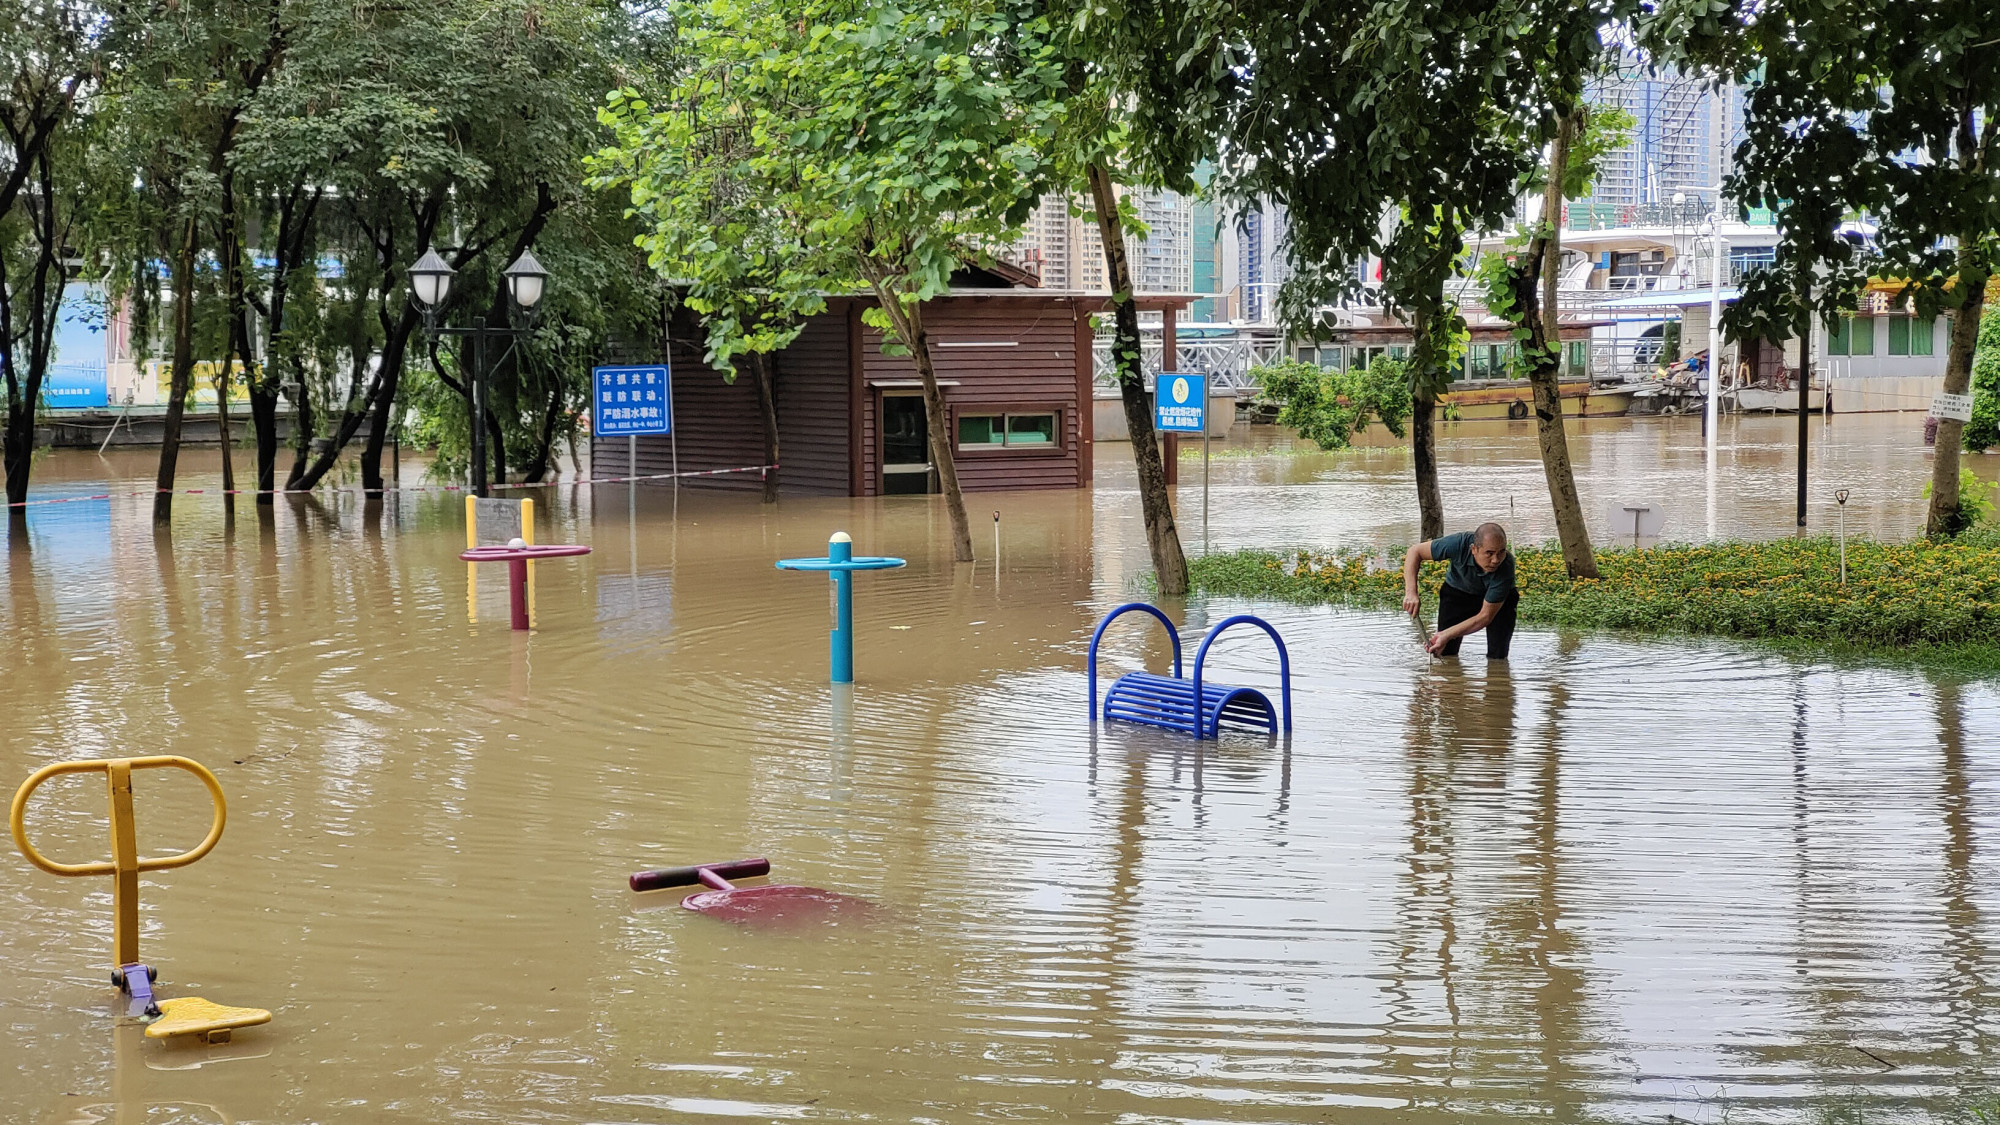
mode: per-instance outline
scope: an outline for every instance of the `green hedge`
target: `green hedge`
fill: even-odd
[[[1814,539],[1598,551],[1599,580],[1568,579],[1559,549],[1533,548],[1516,550],[1523,621],[1573,626],[1748,638],[1825,651],[1889,651],[2000,670],[2000,541],[1984,533],[1948,543],[1886,543],[1850,538],[1847,548],[1848,583],[1840,583],[1838,545],[1831,539]],[[1203,557],[1192,564],[1193,586],[1202,591],[1302,602],[1397,607],[1402,596],[1400,571],[1358,554],[1249,551]],[[1429,613],[1444,567],[1430,563],[1423,577]]]

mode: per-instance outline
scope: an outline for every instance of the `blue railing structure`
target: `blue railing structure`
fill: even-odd
[[[1222,632],[1237,624],[1253,624],[1271,636],[1279,654],[1283,732],[1292,731],[1288,651],[1273,626],[1254,615],[1235,615],[1210,629],[1198,650],[1192,679],[1183,678],[1182,651],[1177,631],[1165,614],[1147,603],[1128,603],[1115,608],[1096,628],[1089,648],[1088,667],[1091,718],[1098,719],[1097,666],[1099,643],[1107,627],[1119,616],[1136,610],[1152,615],[1166,628],[1174,647],[1174,669],[1171,678],[1143,671],[1120,676],[1102,698],[1102,718],[1162,727],[1201,739],[1216,739],[1225,720],[1275,735],[1280,731],[1280,714],[1261,691],[1203,681],[1206,652]]]
[[[1102,620],[1094,632],[1089,649],[1088,670],[1091,718],[1094,723],[1098,717],[1097,672],[1097,655],[1101,637],[1112,622],[1123,614],[1136,611],[1146,613],[1157,619],[1166,630],[1173,645],[1173,677],[1178,680],[1183,674],[1182,649],[1176,627],[1162,611],[1148,603],[1126,603],[1116,608]]]

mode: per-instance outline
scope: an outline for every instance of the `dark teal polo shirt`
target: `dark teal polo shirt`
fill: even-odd
[[[1514,559],[1510,551],[1504,554],[1500,566],[1490,572],[1481,569],[1472,554],[1474,532],[1467,531],[1444,536],[1431,542],[1432,560],[1449,563],[1446,584],[1462,592],[1479,596],[1489,603],[1503,603],[1517,594]]]

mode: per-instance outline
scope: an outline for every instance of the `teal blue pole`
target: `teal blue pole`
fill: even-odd
[[[830,637],[831,679],[833,683],[853,683],[852,590],[852,570],[842,568],[831,571],[831,579],[834,585],[834,627]],[[852,558],[852,539],[846,532],[836,532],[829,541],[828,559],[835,564],[848,563]]]

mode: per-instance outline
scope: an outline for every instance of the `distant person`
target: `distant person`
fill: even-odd
[[[1515,562],[1509,551],[1505,528],[1490,521],[1469,532],[1461,532],[1409,547],[1403,566],[1405,582],[1404,610],[1415,618],[1421,611],[1418,578],[1421,562],[1442,561],[1450,565],[1440,592],[1436,632],[1426,643],[1427,651],[1438,656],[1457,656],[1463,637],[1483,629],[1488,633],[1487,653],[1489,660],[1506,660],[1515,626],[1519,595],[1515,578]]]

